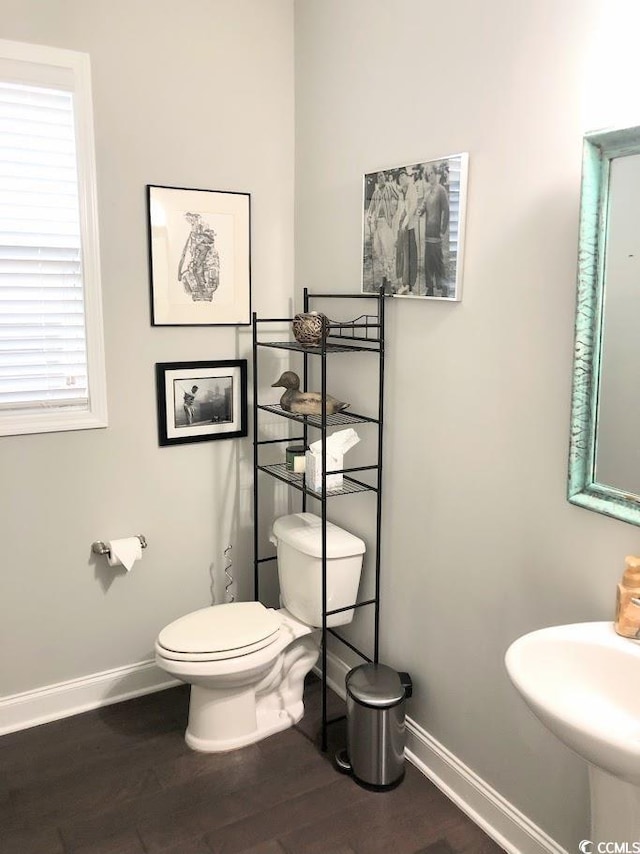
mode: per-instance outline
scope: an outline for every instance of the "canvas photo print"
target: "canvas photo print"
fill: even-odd
[[[457,301],[461,298],[463,246],[468,154],[460,154],[412,164],[384,169],[365,174],[363,190],[362,285],[363,293],[379,293],[382,286],[385,294],[396,296]]]

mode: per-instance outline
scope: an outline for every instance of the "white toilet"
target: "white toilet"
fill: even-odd
[[[276,544],[282,609],[269,609],[258,602],[242,602],[210,606],[179,618],[161,631],[155,643],[156,662],[162,669],[191,685],[189,717],[185,738],[188,745],[198,751],[213,752],[232,750],[260,740],[299,722],[304,712],[302,697],[305,677],[317,660],[322,619],[322,522],[318,516],[307,512],[281,517],[274,522],[272,540]],[[360,578],[365,544],[361,539],[327,522],[327,611],[355,604]],[[326,625],[333,627],[352,622],[353,608],[328,617]]]

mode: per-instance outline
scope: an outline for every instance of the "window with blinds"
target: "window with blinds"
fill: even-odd
[[[88,57],[73,52],[0,41],[0,432],[6,434],[106,426],[106,415],[95,198],[95,181]]]

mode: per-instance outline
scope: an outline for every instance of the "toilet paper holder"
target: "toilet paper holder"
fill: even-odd
[[[96,541],[91,544],[91,549],[93,553],[101,555],[109,555],[110,551],[109,547],[102,541]],[[137,535],[141,545],[142,550],[143,549],[147,548],[148,543],[144,535]]]

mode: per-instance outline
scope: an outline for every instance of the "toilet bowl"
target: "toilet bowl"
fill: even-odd
[[[156,663],[165,671],[191,685],[189,717],[185,740],[192,749],[207,752],[228,751],[253,743],[296,724],[304,714],[303,695],[304,679],[318,659],[322,620],[321,545],[321,520],[313,514],[301,513],[279,518],[273,525],[273,536],[278,552],[278,569],[283,607],[278,610],[270,609],[258,602],[239,602],[212,606],[187,614],[167,626],[159,633],[155,646]],[[327,527],[327,610],[345,609],[327,619],[327,626],[342,625],[352,620],[353,610],[345,608],[356,600],[365,546],[362,540],[328,522]]]
[[[192,749],[207,752],[227,751],[247,745],[287,728],[300,720],[304,711],[302,699],[305,677],[317,661],[319,649],[317,631],[295,619],[285,610],[269,610],[256,601],[213,606],[192,613],[167,626],[158,637],[155,648],[157,665],[175,677],[191,684],[189,719],[184,739]]]

